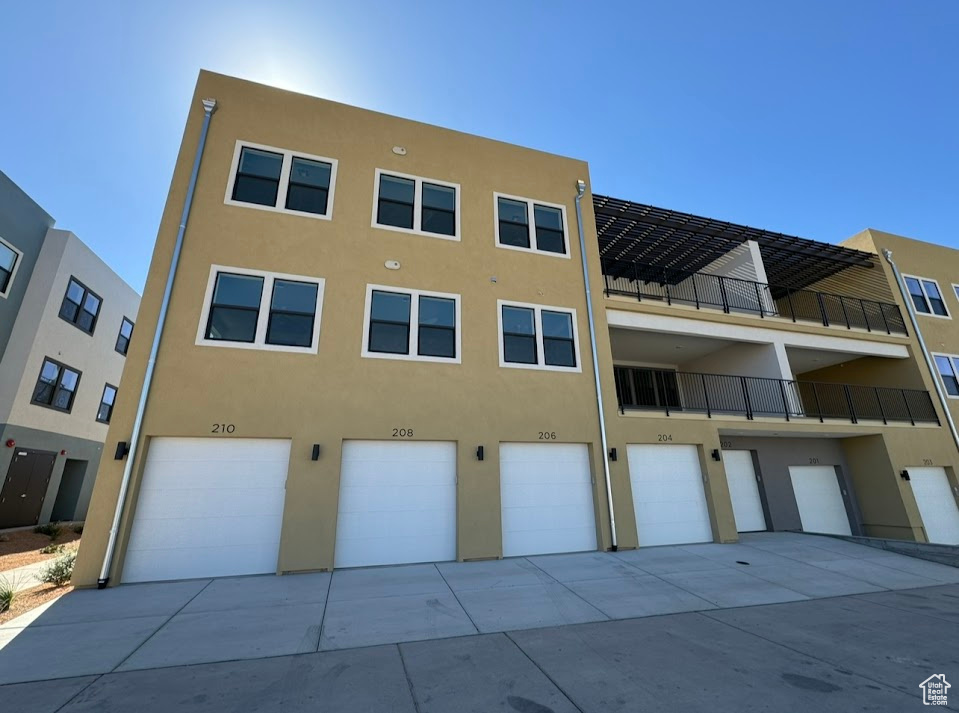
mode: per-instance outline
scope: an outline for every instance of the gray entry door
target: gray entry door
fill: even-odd
[[[0,495],[0,528],[27,526],[37,523],[52,472],[56,454],[17,448],[8,470]]]

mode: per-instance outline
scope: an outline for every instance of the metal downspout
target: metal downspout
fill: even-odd
[[[121,520],[140,438],[145,410],[149,395],[158,352],[163,332],[187,224],[191,209],[195,188],[212,115],[216,108],[216,99],[203,99],[204,115],[201,131],[171,261],[167,280],[160,308],[157,324],[130,439],[130,443],[106,550],[97,584],[99,590],[107,586]]]
[[[913,303],[904,284],[901,274],[892,258],[892,251],[888,249],[883,249],[882,253],[892,269],[903,301],[926,364],[929,371],[944,414],[957,449],[959,449],[959,433],[950,411],[947,397],[944,392],[933,360],[928,351],[915,314]]]
[[[586,257],[586,249],[583,224],[581,200],[585,193],[586,183],[580,179],[577,183],[577,194],[575,201],[586,301],[592,361],[595,383],[601,441],[603,450],[603,464],[611,533],[611,549],[615,552],[618,548],[618,543],[611,483],[611,479],[609,463],[609,450],[607,438],[603,399],[601,387],[600,369],[598,360],[593,309],[590,281]]]

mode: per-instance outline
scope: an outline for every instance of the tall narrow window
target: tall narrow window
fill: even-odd
[[[916,312],[943,317],[950,317],[937,282],[933,280],[908,276],[903,276]]]
[[[956,358],[942,355],[935,355],[935,360],[939,374],[949,396],[954,397],[959,397],[959,378],[957,378],[957,373],[955,364]]]
[[[20,253],[4,242],[0,240],[0,296],[6,296],[13,280],[13,276],[19,260]]]
[[[411,295],[379,291],[374,291],[372,295],[368,345],[369,351],[397,354],[409,354],[411,299]]]
[[[456,357],[455,330],[455,303],[453,299],[419,296],[418,333],[418,354],[422,356],[431,356],[452,358]]]
[[[116,351],[123,355],[127,355],[132,334],[134,323],[125,317],[122,320],[115,347]]]
[[[513,363],[536,364],[538,360],[536,339],[535,314],[533,309],[505,306],[502,309],[504,353],[504,361]]]
[[[941,316],[947,316],[948,312],[938,286],[935,282],[927,280],[923,280],[923,286],[931,307],[934,314]]]
[[[275,206],[277,199],[283,162],[282,154],[261,150],[244,146],[240,155],[238,168],[233,187],[233,200],[243,202],[269,206]]]
[[[217,276],[206,331],[206,339],[252,343],[255,339],[264,278],[255,276],[219,272]]]
[[[106,384],[102,395],[100,404],[97,413],[96,420],[102,423],[109,424],[112,416],[117,390],[113,385]]]
[[[277,279],[274,283],[269,322],[266,339],[266,344],[306,347],[311,346],[312,342],[318,287],[316,283],[309,283]]]
[[[571,315],[567,312],[541,311],[543,335],[545,364],[553,366],[576,367],[576,362],[572,321]]]
[[[528,207],[526,203],[504,198],[498,198],[499,243],[503,245],[526,248],[530,248],[530,242],[528,212]]]
[[[87,288],[75,278],[71,277],[59,313],[60,317],[88,333],[93,335],[102,301],[98,296]]]
[[[422,231],[451,236],[455,235],[456,231],[455,208],[456,201],[455,188],[424,182],[422,189]]]
[[[32,404],[49,407],[61,411],[69,413],[72,408],[80,377],[80,372],[49,358],[45,358],[31,400]]]
[[[414,229],[415,180],[383,174],[380,177],[377,217],[378,224],[410,229]]]
[[[317,214],[326,214],[332,167],[330,163],[311,160],[293,156],[286,201],[286,209]]]

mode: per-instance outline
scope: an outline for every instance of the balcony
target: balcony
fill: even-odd
[[[606,294],[633,297],[638,300],[694,306],[698,309],[714,309],[729,313],[755,314],[763,318],[770,317],[788,319],[794,322],[802,322],[899,335],[908,335],[901,311],[896,304],[809,290],[778,286],[703,272],[693,272],[624,261],[604,259],[602,263]]]
[[[751,420],[755,417],[781,417],[788,421],[795,419],[837,419],[857,423],[864,420],[888,423],[899,422],[940,424],[929,393],[921,390],[729,375],[682,372],[644,368],[615,367],[615,378],[620,411],[662,411],[668,416],[675,412],[706,414],[707,418],[716,415],[738,415]]]

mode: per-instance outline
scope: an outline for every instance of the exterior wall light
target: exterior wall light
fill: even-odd
[[[721,455],[719,449],[713,449],[711,452],[711,456],[714,461],[721,461]]]
[[[609,460],[614,462],[617,461],[617,449],[614,447],[609,450]]]
[[[319,458],[321,452],[321,448],[320,444],[313,444],[311,457],[312,461],[317,461]]]
[[[130,449],[128,442],[121,442],[123,441],[117,443],[114,459],[117,460],[121,460],[128,454]]]
[[[910,476],[907,469],[906,471],[905,469],[901,471],[900,476],[902,479],[907,481],[911,480]]]
[[[476,457],[478,461],[483,461],[484,459],[485,452],[484,451],[484,445],[483,447],[482,445],[477,447],[476,452]]]

